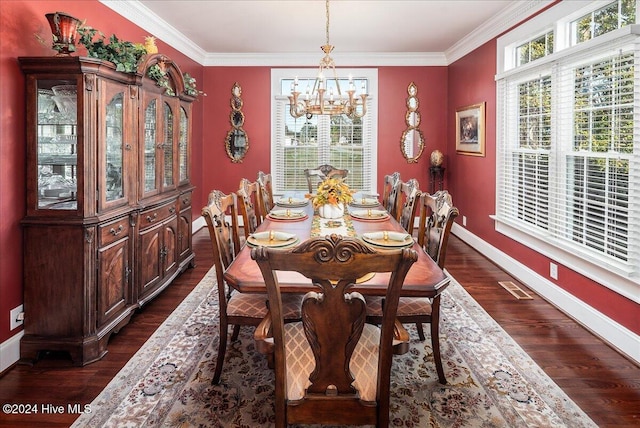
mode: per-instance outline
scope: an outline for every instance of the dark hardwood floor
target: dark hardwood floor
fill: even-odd
[[[518,300],[499,286],[498,281],[515,280],[457,238],[452,236],[447,255],[446,268],[563,390],[601,427],[640,427],[640,367],[621,355],[532,292],[534,300]],[[39,410],[44,403],[52,411],[62,405],[64,414],[54,414],[8,415],[0,412],[0,427],[67,427],[77,418],[77,414],[67,413],[68,405],[88,405],[102,390],[200,280],[212,265],[207,231],[203,229],[194,236],[194,247],[197,267],[188,270],[155,299],[134,315],[130,324],[111,338],[106,356],[100,361],[81,368],[71,367],[68,359],[60,355],[47,355],[33,366],[17,365],[0,377],[0,404],[36,405]]]

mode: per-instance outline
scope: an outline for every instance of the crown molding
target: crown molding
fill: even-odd
[[[305,53],[275,53],[271,54],[253,53],[208,53],[137,0],[98,0],[103,4],[127,19],[203,66],[317,66],[319,60],[317,55]],[[447,66],[534,14],[557,0],[520,0],[512,2],[507,9],[471,32],[445,52],[365,53],[333,54],[334,60],[344,66]]]
[[[200,64],[204,66],[205,51],[189,39],[182,33],[169,24],[137,0],[98,0],[103,4],[133,23],[137,25],[151,34]]]
[[[282,53],[270,54],[252,53],[240,54],[230,53],[226,54],[210,53],[205,55],[203,66],[265,66],[288,67],[318,67],[320,55],[307,53]],[[425,53],[417,52],[415,53],[362,53],[332,54],[332,59],[342,67],[350,67],[357,66],[362,67],[385,66],[447,66],[445,54],[439,53]]]
[[[521,0],[511,2],[510,6],[505,9],[494,17],[472,31],[466,36],[444,52],[447,61],[447,65],[451,64],[474,50],[508,30],[539,11],[556,2],[556,0]]]

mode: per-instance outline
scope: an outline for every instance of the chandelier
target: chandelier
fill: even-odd
[[[366,88],[363,82],[361,95],[356,95],[355,85],[351,76],[349,78],[349,87],[346,91],[346,98],[342,93],[334,62],[330,55],[334,48],[329,41],[329,0],[326,0],[326,44],[320,47],[324,53],[319,65],[319,70],[312,89],[308,87],[303,95],[298,89],[298,78],[296,77],[292,85],[290,99],[290,113],[293,117],[298,118],[304,115],[309,119],[314,115],[346,115],[351,118],[362,118],[366,113]],[[328,89],[328,80],[334,80],[336,91],[332,87]]]

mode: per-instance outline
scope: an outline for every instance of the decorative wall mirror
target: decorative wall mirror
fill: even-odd
[[[418,111],[419,103],[417,96],[417,87],[412,81],[407,88],[408,95],[406,103],[408,111],[406,112],[405,119],[407,127],[403,133],[401,138],[400,145],[402,153],[406,160],[410,163],[416,163],[423,152],[425,143],[423,133],[419,128],[421,117]]]
[[[232,128],[227,134],[225,141],[226,151],[233,163],[241,163],[248,150],[249,144],[248,136],[244,130],[243,127],[245,117],[243,112],[241,110],[243,103],[241,96],[241,86],[236,82],[233,86],[231,90],[232,95],[230,104],[231,106],[230,121]]]

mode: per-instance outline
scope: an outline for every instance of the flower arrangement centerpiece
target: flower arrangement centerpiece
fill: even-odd
[[[317,193],[312,199],[313,206],[317,209],[320,216],[324,218],[338,218],[344,216],[344,205],[350,203],[353,199],[353,192],[342,178],[327,178],[318,185]]]

